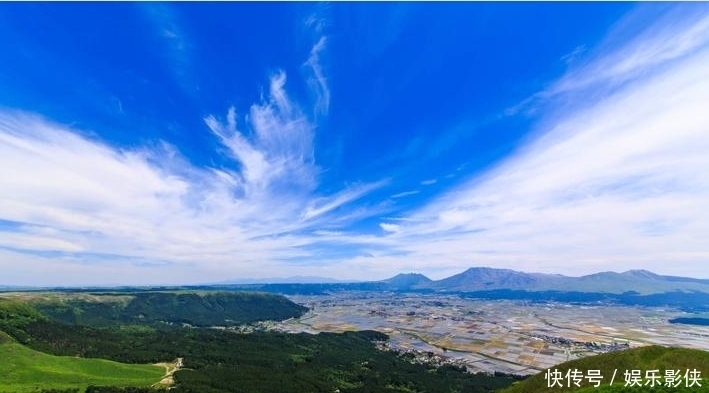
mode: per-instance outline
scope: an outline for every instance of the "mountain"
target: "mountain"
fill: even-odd
[[[572,290],[617,293],[632,291],[645,294],[667,292],[685,292],[696,291],[709,293],[709,280],[705,280],[688,278],[658,275],[654,273],[644,270],[630,270],[622,273],[612,272],[603,272],[584,276],[576,278],[569,278],[562,289]]]
[[[500,289],[525,289],[523,290],[535,289],[547,282],[556,279],[557,276],[541,274],[533,274],[515,271],[508,269],[498,269],[486,267],[472,267],[461,273],[455,275],[432,283],[431,287],[438,290],[467,292]]]
[[[644,270],[631,270],[624,273],[630,275],[651,277],[653,276],[658,279],[666,281],[692,283],[696,283],[709,285],[709,279],[702,279],[685,277],[657,275],[651,272]]]
[[[387,284],[387,287],[395,290],[410,289],[428,288],[433,281],[429,278],[424,275],[416,273],[402,273],[388,279],[381,281]]]
[[[673,307],[690,313],[709,312],[709,280],[702,279],[659,275],[645,270],[631,270],[623,272],[601,272],[578,277],[573,277],[556,274],[532,273],[486,267],[472,267],[458,274],[438,280],[432,280],[422,274],[404,273],[380,281],[313,283],[302,282],[259,284],[236,284],[188,287],[194,290],[218,288],[229,291],[256,291],[289,295],[321,295],[346,291],[373,292],[449,293],[465,297],[484,299],[505,299],[512,300],[596,303],[600,302],[649,307]]]
[[[639,278],[650,279],[661,279],[662,276],[656,274],[652,272],[645,270],[640,269],[638,270],[629,270],[625,272],[621,273],[626,276]]]
[[[573,277],[555,274],[531,273],[485,267],[473,267],[453,276],[436,281],[432,281],[429,285],[419,285],[418,289],[427,288],[439,291],[468,292],[499,290],[546,291],[583,292],[618,294],[632,292],[643,294],[678,292],[698,292],[709,293],[709,280],[659,275],[645,270],[630,270],[622,273],[612,272],[603,272],[577,277]]]
[[[574,293],[595,294],[597,298],[605,298],[609,295],[626,296],[632,295],[645,296],[660,294],[674,294],[678,301],[690,294],[703,294],[709,297],[709,280],[693,278],[659,275],[646,270],[629,270],[621,273],[608,271],[575,277],[553,274],[522,272],[514,270],[485,267],[472,267],[460,273],[438,280],[432,280],[424,275],[416,273],[404,273],[379,281],[350,282],[318,277],[293,277],[282,279],[235,280],[211,285],[232,286],[252,290],[292,294],[309,294],[343,291],[414,291],[437,292],[459,292],[464,293],[501,291],[526,292],[539,295],[545,293]],[[558,298],[557,294],[551,294],[552,298]],[[516,296],[513,292],[505,296]]]

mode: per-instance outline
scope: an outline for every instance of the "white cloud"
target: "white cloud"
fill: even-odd
[[[248,116],[240,117],[232,107],[223,121],[209,115],[204,121],[241,166],[239,170],[194,167],[181,157],[175,148],[163,143],[161,148],[118,149],[81,135],[79,131],[24,112],[0,111],[0,219],[19,224],[0,229],[0,250],[37,265],[12,264],[3,259],[3,278],[28,277],[25,271],[41,266],[84,266],[87,275],[56,275],[73,277],[62,284],[167,283],[205,281],[235,277],[273,275],[273,271],[291,275],[307,271],[287,263],[294,258],[317,258],[307,247],[320,240],[319,236],[306,234],[326,221],[332,226],[343,225],[354,219],[377,213],[379,209],[350,208],[346,206],[386,183],[385,181],[348,187],[332,195],[320,195],[315,192],[319,170],[313,160],[313,138],[314,126],[285,92],[285,75],[279,72],[271,80],[269,95],[264,101],[251,107]],[[34,280],[6,282],[2,284],[32,284],[48,280],[38,277]]]
[[[416,269],[438,278],[477,265],[579,275],[598,271],[643,268],[663,273],[707,277],[705,265],[709,257],[709,153],[709,23],[709,13],[684,15],[684,19],[660,19],[626,44],[595,56],[551,85],[555,92],[548,115],[538,124],[534,140],[496,168],[451,190],[417,211],[402,214],[398,230],[383,237],[390,250],[372,258],[358,257],[342,262],[352,270],[365,269],[383,277],[399,271]],[[577,94],[594,86],[593,94]]]
[[[396,224],[386,223],[380,223],[379,225],[384,231],[389,232],[397,232],[400,230],[400,226]]]
[[[386,203],[355,207],[351,203],[386,185],[386,181],[351,186],[325,196],[316,193],[319,170],[314,161],[313,144],[315,125],[287,95],[285,73],[272,76],[267,97],[242,116],[232,107],[223,119],[209,115],[204,121],[240,166],[240,170],[193,167],[180,157],[176,149],[164,143],[160,149],[118,149],[81,135],[79,131],[27,113],[0,110],[0,219],[19,224],[0,228],[0,269],[7,284],[66,284],[186,283],[241,277],[312,275],[359,279],[381,278],[398,272],[417,270],[438,278],[477,265],[573,274],[644,267],[661,273],[706,276],[709,229],[709,96],[709,12],[675,12],[651,25],[621,46],[612,32],[598,49],[589,48],[578,65],[531,101],[552,108],[537,126],[536,138],[509,159],[482,176],[471,179],[415,211],[404,212],[379,224],[385,235],[346,233],[346,223],[387,212]],[[356,257],[321,258],[316,248],[323,244],[357,248]],[[316,88],[327,80],[314,71],[313,88],[322,99],[330,92]],[[317,67],[324,39],[310,53]],[[288,262],[298,258],[312,261],[296,265]],[[413,194],[409,191],[390,196],[395,198]]]
[[[420,182],[421,185],[432,185],[436,183],[437,183],[437,179],[428,179]]]
[[[312,141],[314,127],[300,110],[291,103],[284,90],[285,74],[280,72],[271,79],[270,90],[270,100],[261,104],[252,105],[248,119],[250,129],[254,131],[255,137],[251,142],[237,127],[237,116],[234,108],[230,108],[225,124],[221,123],[213,116],[206,117],[205,121],[208,126],[230,150],[234,158],[242,165],[241,184],[245,193],[252,197],[261,196],[273,187],[290,190],[307,191],[314,188],[317,169],[314,164]]]
[[[164,47],[164,53],[169,60],[169,70],[172,74],[174,80],[183,90],[187,95],[193,95],[198,89],[198,82],[194,76],[194,65],[192,61],[193,55],[193,46],[188,37],[181,28],[181,20],[178,9],[166,3],[141,3],[138,8],[152,26],[155,32],[162,40]]]
[[[303,218],[308,219],[314,218],[331,211],[347,203],[360,198],[362,196],[374,190],[383,186],[388,181],[381,181],[379,182],[356,186],[342,191],[333,197],[316,200],[309,206],[306,209],[303,214]]]
[[[421,191],[418,190],[413,190],[409,191],[406,191],[391,195],[390,198],[400,198],[417,194]]]
[[[316,110],[321,113],[327,113],[329,109],[330,96],[330,92],[322,66],[320,56],[325,47],[327,41],[325,37],[321,37],[311,50],[306,64],[312,71],[313,77],[308,81],[312,91],[314,91],[317,97]]]
[[[651,28],[646,28],[622,46],[617,46],[617,36],[623,34],[627,23],[620,22],[614,31],[598,49],[598,55],[584,67],[574,69],[552,86],[548,93],[556,94],[581,89],[602,83],[618,83],[640,77],[664,64],[691,55],[706,46],[706,38],[709,33],[709,17],[706,4],[689,7],[677,7],[666,13],[653,23]],[[626,20],[635,22],[636,15],[629,15]],[[643,13],[642,9],[637,13]]]

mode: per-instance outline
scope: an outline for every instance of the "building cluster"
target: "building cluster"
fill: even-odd
[[[233,331],[234,332],[248,334],[256,332],[273,330],[278,331],[286,331],[279,324],[278,322],[274,321],[267,320],[265,321],[258,321],[246,324],[242,324],[233,326],[211,326],[212,329]]]
[[[607,343],[591,341],[578,341],[569,339],[562,337],[551,336],[542,334],[531,334],[531,336],[542,340],[548,343],[554,344],[565,347],[580,347],[590,351],[599,352],[611,352],[629,349],[629,343]]]
[[[430,351],[423,351],[410,348],[393,347],[388,341],[376,341],[375,343],[378,349],[395,353],[409,360],[414,363],[423,364],[438,367],[447,366],[445,365],[469,369],[467,363],[461,359],[451,358],[438,355]]]

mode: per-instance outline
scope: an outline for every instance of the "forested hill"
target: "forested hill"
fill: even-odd
[[[67,363],[87,359],[106,359],[123,363],[146,364],[184,359],[183,367],[174,373],[170,391],[177,393],[300,393],[304,392],[387,393],[433,392],[440,393],[492,393],[511,384],[516,378],[504,375],[469,374],[462,368],[451,365],[438,366],[413,362],[413,358],[378,349],[376,342],[388,339],[386,335],[373,331],[309,334],[293,334],[259,331],[247,334],[222,329],[177,327],[169,329],[158,329],[148,326],[123,326],[101,327],[69,325],[47,317],[31,307],[25,299],[9,299],[0,297],[0,339],[19,351],[17,357],[0,356],[0,371],[14,369],[18,359],[40,356],[46,361],[41,368],[47,375],[15,373],[12,383],[22,389],[9,390],[0,382],[0,392],[65,393],[155,393],[149,382],[139,386],[121,381],[107,381],[96,387],[97,379],[115,375],[115,370],[91,373],[91,380],[79,376]],[[160,303],[148,302],[155,307]]]
[[[231,326],[265,320],[282,320],[302,315],[308,309],[289,300],[283,296],[274,294],[239,292],[138,292],[134,293],[73,293],[25,294],[29,304],[46,316],[67,324],[92,326],[96,327],[134,324],[160,326],[178,325],[187,324],[193,326]]]

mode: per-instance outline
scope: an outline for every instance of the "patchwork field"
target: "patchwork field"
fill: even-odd
[[[442,295],[397,294],[352,292],[320,296],[292,296],[291,299],[310,308],[309,312],[301,317],[274,324],[271,328],[291,332],[345,331],[355,329],[371,329],[389,334],[392,346],[400,349],[430,352],[464,362],[471,371],[500,371],[525,375],[535,374],[556,364],[600,353],[655,344],[709,350],[709,327],[671,324],[668,320],[685,314],[679,310],[643,307],[596,304],[570,304],[566,303],[468,299]]]

